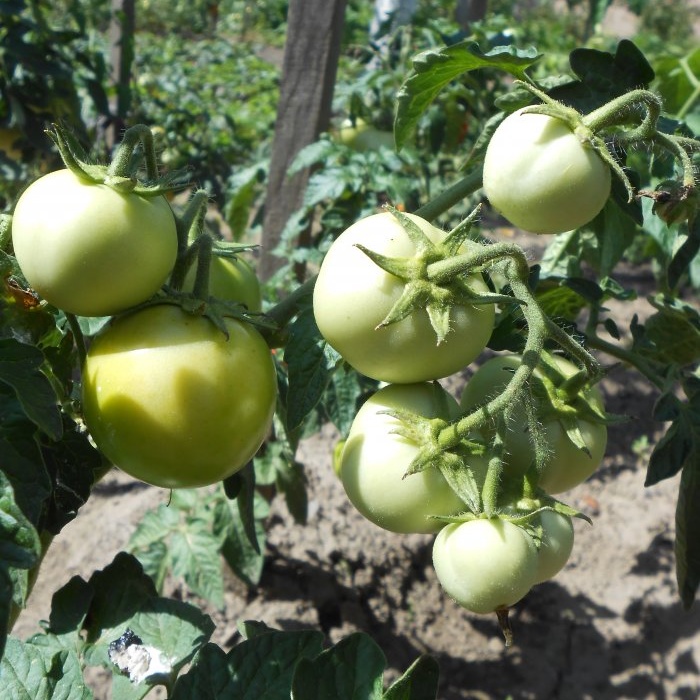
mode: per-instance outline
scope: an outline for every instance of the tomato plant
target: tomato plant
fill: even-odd
[[[387,530],[406,533],[425,533],[437,531],[443,524],[429,517],[451,515],[464,510],[465,505],[452,490],[437,468],[430,466],[416,473],[407,475],[411,463],[418,454],[419,445],[415,439],[401,433],[399,421],[385,411],[392,410],[406,410],[415,412],[426,418],[454,419],[459,413],[456,401],[436,383],[388,385],[375,393],[361,406],[354,420],[340,457],[339,475],[350,501],[370,521]]]
[[[575,229],[587,223],[601,211],[610,194],[611,182],[611,170],[586,139],[585,134],[575,133],[568,124],[557,118],[521,109],[507,116],[491,137],[484,157],[483,180],[485,193],[494,209],[516,226],[535,233],[546,234],[558,233]]]
[[[177,252],[177,241],[174,216],[166,199],[161,196],[146,198],[130,192],[122,193],[106,185],[87,181],[66,168],[41,177],[22,193],[14,212],[12,223],[12,243],[17,260],[29,284],[49,303],[73,314],[87,316],[108,316],[144,301],[154,294],[165,281],[174,264]]]
[[[415,299],[416,304],[405,318],[385,326],[385,319],[410,286],[403,279],[379,267],[357,246],[363,246],[380,256],[407,257],[417,254],[416,245],[395,215],[387,212],[362,219],[350,227],[335,240],[325,256],[315,284],[313,300],[316,321],[323,336],[356,370],[374,379],[395,383],[409,383],[437,379],[453,373],[470,363],[484,349],[493,328],[494,309],[492,304],[448,303],[442,310],[449,313],[449,330],[439,343],[429,314],[430,304],[424,295]],[[418,217],[406,215],[420,230],[431,244],[439,244],[447,238],[447,234]],[[466,282],[475,295],[489,291],[480,275],[471,275]]]
[[[572,417],[571,413],[556,413],[545,391],[536,394],[538,416],[541,423],[548,452],[539,477],[539,484],[547,493],[556,494],[569,490],[589,477],[601,464],[607,441],[607,426],[602,422],[596,422],[584,413],[575,414],[575,427],[580,433],[586,449],[582,449],[570,439],[564,421]],[[481,366],[468,381],[460,399],[462,407],[466,409],[482,405],[488,399],[499,394],[509,382],[513,372],[521,363],[521,356],[505,355],[490,359]],[[506,454],[504,461],[507,473],[514,477],[523,476],[535,460],[535,450],[525,408],[521,405],[512,410],[504,439]],[[603,411],[603,397],[595,386],[583,390],[582,398],[587,401],[599,412]],[[556,366],[564,377],[571,377],[579,370],[575,365],[561,357],[555,357]],[[535,381],[543,376],[541,370],[535,370]]]
[[[446,525],[438,534],[433,545],[433,563],[438,580],[447,593],[461,606],[474,613],[487,614],[513,605],[526,595],[535,583],[538,567],[538,553],[533,539],[519,526],[501,519],[476,519],[465,522]]]
[[[99,448],[115,465],[138,479],[167,488],[194,487],[217,482],[243,468],[261,445],[270,427],[276,399],[276,374],[267,344],[253,327],[240,321],[226,319],[227,337],[207,319],[190,315],[174,305],[157,305],[120,317],[94,340],[88,352],[83,371],[83,409],[88,429]]]

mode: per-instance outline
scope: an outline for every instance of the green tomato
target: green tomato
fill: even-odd
[[[322,263],[315,286],[313,299],[314,313],[320,331],[331,346],[336,349],[351,366],[366,376],[390,383],[413,383],[445,377],[462,369],[477,357],[485,347],[493,328],[495,312],[493,304],[454,306],[450,311],[450,330],[443,342],[438,344],[426,310],[420,309],[400,321],[384,327],[378,327],[401,295],[405,285],[401,279],[384,271],[356,246],[360,244],[382,255],[394,257],[412,257],[417,251],[396,217],[387,212],[363,218],[343,232],[332,244]],[[417,216],[408,215],[434,243],[442,242],[447,234]],[[489,291],[480,274],[467,279],[473,290],[480,293]]]
[[[464,608],[474,613],[485,614],[512,606],[525,596],[534,584],[538,566],[538,554],[533,538],[517,525],[500,519],[479,519],[466,522],[449,524],[438,533],[433,548],[433,563],[438,580],[448,595]]]
[[[459,413],[457,402],[437,383],[387,385],[371,396],[362,406],[355,417],[340,457],[339,475],[349,499],[361,514],[378,526],[394,532],[409,533],[423,533],[436,532],[443,524],[429,517],[435,515],[451,515],[465,510],[465,505],[451,489],[438,469],[430,467],[404,478],[410,464],[419,452],[420,444],[396,432],[401,426],[400,421],[382,412],[388,410],[406,410],[427,418],[455,419]]]
[[[166,488],[189,488],[215,483],[238,471],[251,459],[262,443],[270,427],[276,403],[276,374],[270,351],[262,337],[251,325],[232,319],[225,319],[229,339],[205,317],[190,315],[173,304],[150,307],[119,317],[93,340],[83,370],[83,412],[88,429],[97,446],[111,462],[137,479]]]
[[[549,494],[557,494],[568,490],[585,481],[598,467],[602,461],[607,443],[607,429],[605,425],[581,418],[577,419],[579,429],[590,454],[578,448],[569,438],[561,422],[554,417],[544,416],[542,425],[550,453],[541,473],[539,485]],[[470,411],[501,393],[521,362],[521,357],[517,355],[505,355],[492,358],[482,365],[468,381],[460,400],[463,411]],[[525,474],[534,459],[534,450],[530,440],[526,414],[523,406],[518,406],[513,410],[504,441],[506,454],[504,467],[508,477],[519,478]],[[599,409],[603,410],[603,398],[597,387],[591,387],[583,395]],[[576,366],[563,358],[557,357],[556,362],[561,372],[566,376],[571,376],[579,370]],[[542,375],[537,369],[534,376]]]
[[[542,529],[541,542],[538,551],[538,563],[535,578],[535,583],[539,583],[552,578],[565,566],[572,552],[574,541],[574,530],[572,520],[569,516],[550,510],[546,510],[539,514],[539,523]]]
[[[392,132],[378,129],[359,118],[357,118],[354,125],[350,119],[345,120],[341,125],[338,134],[339,141],[358,152],[377,151],[381,147],[385,147],[393,150],[395,147],[394,136]]]
[[[262,308],[262,299],[260,283],[252,266],[239,256],[235,258],[226,258],[218,256],[212,256],[210,265],[209,284],[209,295],[220,300],[243,303],[251,312],[260,312]],[[182,290],[186,292],[192,292],[196,276],[196,265],[192,265],[188,271],[183,284]]]
[[[491,138],[485,155],[483,171],[483,188],[491,205],[514,225],[531,232],[549,234],[573,230],[589,222],[601,211],[610,194],[611,184],[610,168],[590,145],[583,141],[561,120],[542,114],[523,113],[522,109],[510,115],[499,125]]]
[[[133,193],[121,193],[103,184],[95,184],[80,178],[69,170],[63,169],[43,176],[30,185],[19,198],[12,219],[12,242],[18,263],[29,284],[49,303],[67,312],[85,316],[103,316],[112,315],[143,302],[157,292],[171,271],[177,255],[177,237],[174,216],[166,199],[161,196],[146,198]]]

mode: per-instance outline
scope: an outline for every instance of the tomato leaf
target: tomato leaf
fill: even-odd
[[[680,246],[674,254],[667,269],[668,283],[671,288],[675,288],[679,283],[682,276],[689,270],[696,259],[700,250],[700,216],[695,216],[689,226],[687,235],[682,235],[678,237],[682,242]]]
[[[291,431],[299,427],[310,412],[314,409],[321,399],[331,377],[333,369],[341,361],[338,353],[329,346],[320,334],[314,318],[313,307],[309,306],[302,311],[289,328],[289,339],[284,352],[284,360],[287,364],[289,385],[286,400],[287,430]]]
[[[439,677],[439,664],[432,656],[424,655],[416,660],[399,679],[398,679],[385,691],[383,700],[435,700],[437,697]]]
[[[624,39],[618,43],[615,54],[595,49],[585,48],[574,49],[568,57],[572,71],[577,75],[578,80],[558,86],[548,92],[551,96],[583,112],[587,112],[628,91],[648,86],[655,77],[654,71],[640,50],[631,41]]]
[[[252,516],[255,535],[255,542],[251,541],[244,523],[239,502],[226,499],[219,500],[215,507],[214,532],[222,541],[221,552],[226,562],[239,579],[249,586],[254,586],[258,584],[262,571],[264,560],[262,550],[264,546],[266,533],[262,522],[269,512],[268,504],[261,496],[255,494]]]
[[[383,673],[387,663],[383,652],[371,638],[361,633],[355,633],[345,638],[313,659],[306,658],[299,661],[295,670],[292,685],[291,700],[345,700],[349,698],[362,698],[368,700],[381,700],[383,692]]]
[[[507,72],[517,78],[524,79],[526,70],[541,57],[534,49],[519,50],[511,46],[498,46],[484,54],[474,42],[463,42],[446,47],[424,51],[413,59],[413,70],[401,87],[397,95],[396,112],[394,127],[395,138],[398,151],[404,146],[420,117],[446,85],[466,72],[482,68],[493,68]]]
[[[289,700],[294,671],[302,660],[317,656],[322,649],[323,635],[315,631],[296,631],[284,632],[269,630],[260,633],[238,644],[228,654],[214,644],[206,644],[194,659],[191,669],[178,679],[170,696],[171,700],[217,700],[221,698],[235,698],[239,700],[257,700],[262,697],[271,700]]]
[[[40,368],[44,361],[43,353],[36,347],[10,339],[0,339],[0,381],[12,387],[27,417],[55,441],[61,438],[63,425],[56,395],[47,377],[42,373]]]
[[[700,580],[700,509],[696,506],[700,500],[700,440],[696,429],[696,438],[692,452],[687,458],[681,476],[676,512],[676,534],[675,541],[676,575],[681,599],[686,609],[690,608],[695,598]]]
[[[38,535],[34,527],[16,503],[13,490],[10,481],[4,473],[0,470],[0,561],[2,566],[15,567],[25,569],[31,568],[37,561],[41,548]]]
[[[69,700],[91,700],[94,696],[84,681],[80,662],[75,651],[59,650],[29,642],[24,642],[10,637],[0,665],[0,676],[3,681],[3,690],[8,698],[30,697],[39,700],[50,700],[54,698],[65,698]]]

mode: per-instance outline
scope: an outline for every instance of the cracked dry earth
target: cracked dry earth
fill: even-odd
[[[332,642],[358,629],[370,633],[383,649],[389,662],[388,679],[404,671],[420,653],[430,653],[438,659],[441,670],[440,700],[560,699],[565,700],[696,700],[700,695],[700,612],[684,610],[677,597],[673,557],[674,515],[678,478],[644,488],[644,455],[637,457],[630,448],[636,438],[648,434],[652,445],[664,428],[649,418],[655,396],[639,377],[618,366],[601,384],[609,412],[631,415],[631,421],[610,428],[608,451],[602,468],[589,480],[563,498],[592,518],[593,526],[577,521],[575,550],[565,569],[554,580],[537,586],[511,613],[515,644],[506,650],[495,618],[467,613],[442,594],[431,565],[431,536],[399,536],[379,530],[353,510],[332,470],[331,455],[337,436],[331,425],[303,443],[299,455],[308,475],[309,515],[307,527],[295,525],[282,502],[275,500],[269,522],[266,562],[260,588],[249,591],[229,573],[224,611],[209,611],[217,624],[214,640],[227,647],[237,642],[236,622],[256,618],[282,630],[303,627],[321,628]],[[89,502],[55,542],[46,559],[28,609],[21,616],[15,632],[21,639],[38,630],[37,621],[48,617],[52,592],[77,573],[87,578],[94,570],[105,566],[123,546],[145,510],[168,500],[168,492],[136,483],[115,471],[98,486]],[[625,307],[623,319],[650,311],[642,290],[633,310]],[[92,682],[97,698],[109,698],[108,681],[98,673]],[[637,270],[629,270],[629,283],[651,281]],[[448,388],[458,391],[463,378],[449,380]]]

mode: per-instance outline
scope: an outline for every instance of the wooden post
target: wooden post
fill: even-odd
[[[261,279],[268,279],[283,262],[271,254],[289,217],[300,207],[309,174],[305,171],[288,178],[287,171],[295,157],[302,148],[316,141],[320,133],[329,127],[332,97],[338,63],[346,0],[290,0],[288,11],[288,28],[283,62],[281,88],[269,174],[263,227],[262,248],[258,273]]]

